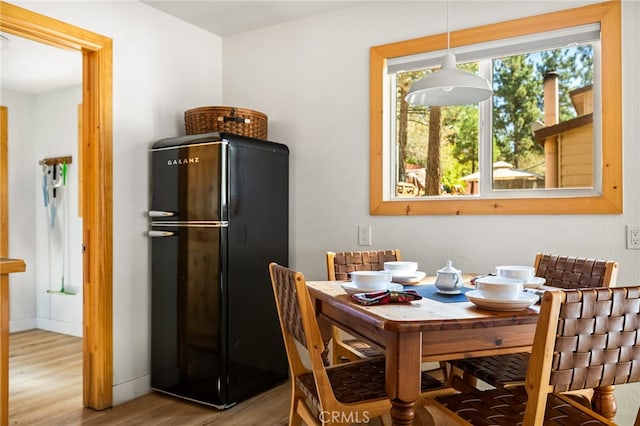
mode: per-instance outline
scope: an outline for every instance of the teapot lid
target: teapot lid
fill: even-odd
[[[460,271],[452,267],[452,261],[450,260],[448,260],[445,266],[437,271],[439,273],[457,273]]]

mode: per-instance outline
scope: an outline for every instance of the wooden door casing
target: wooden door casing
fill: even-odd
[[[82,111],[81,138],[82,152],[79,162],[83,178],[80,197],[82,201],[83,226],[83,404],[87,407],[100,410],[111,407],[113,382],[112,291],[112,118],[112,39],[8,3],[0,1],[0,31],[57,47],[79,51],[83,56]]]

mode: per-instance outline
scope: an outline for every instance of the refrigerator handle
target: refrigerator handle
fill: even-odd
[[[170,217],[175,215],[175,212],[163,211],[152,210],[148,212],[149,217]]]
[[[174,232],[168,231],[162,231],[150,230],[152,231],[148,231],[148,236],[151,237],[168,237],[173,236],[176,234]]]

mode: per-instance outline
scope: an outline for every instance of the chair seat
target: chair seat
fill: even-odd
[[[513,426],[522,424],[527,401],[527,394],[524,387],[515,387],[508,389],[493,389],[485,391],[479,391],[435,397],[436,401],[474,425],[498,425]],[[560,425],[564,426],[583,425],[609,425],[593,417],[554,394],[548,394],[544,425]]]
[[[346,404],[388,398],[385,388],[385,358],[376,358],[342,364],[327,368],[327,374],[337,400]],[[316,409],[320,411],[320,403],[318,397],[314,378],[312,372],[296,377],[296,383],[304,393],[307,399]],[[423,371],[421,385],[422,392],[445,388],[444,384]]]
[[[466,373],[468,373],[477,378],[496,387],[501,387],[511,384],[522,384],[525,380],[530,357],[530,353],[517,353],[510,354],[471,358],[450,361],[451,364]]]
[[[383,356],[384,354],[367,343],[356,339],[343,339],[341,342],[353,349],[367,358],[374,358]]]

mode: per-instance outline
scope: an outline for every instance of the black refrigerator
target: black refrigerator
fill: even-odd
[[[288,380],[288,366],[267,265],[272,261],[288,265],[288,148],[283,144],[224,133],[208,133],[158,140],[151,147],[151,198],[150,202],[151,282],[151,389],[223,409]]]

